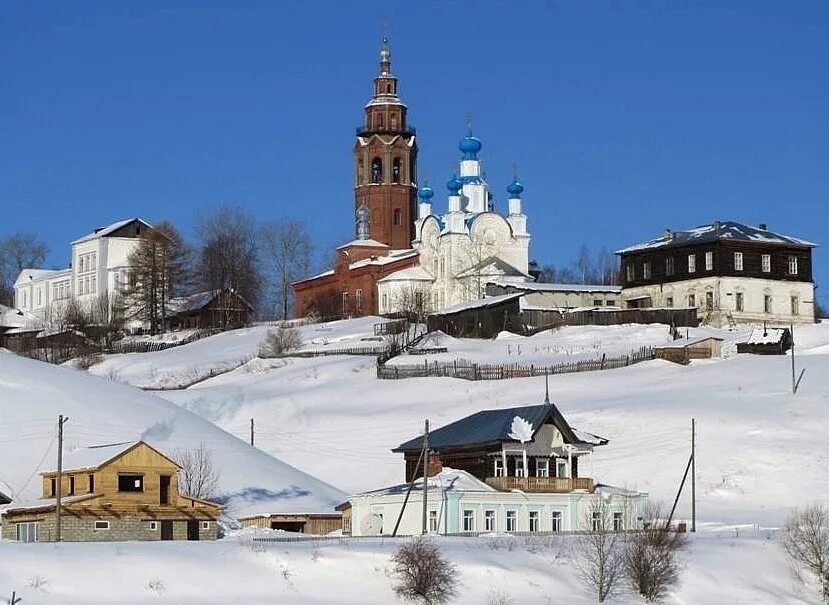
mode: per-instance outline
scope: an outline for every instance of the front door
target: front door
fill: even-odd
[[[173,540],[173,521],[168,521],[162,520],[160,530],[161,528],[161,540]]]
[[[160,475],[160,505],[169,505],[169,492],[171,476],[167,475]]]
[[[196,541],[199,540],[199,521],[195,520],[187,520],[187,539]]]

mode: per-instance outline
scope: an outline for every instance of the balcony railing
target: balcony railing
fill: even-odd
[[[485,481],[490,486],[502,491],[519,490],[534,493],[566,493],[576,490],[593,491],[593,478],[525,477],[505,476],[507,477],[487,477]]]

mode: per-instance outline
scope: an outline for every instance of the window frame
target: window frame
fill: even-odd
[[[97,519],[99,520],[94,520],[93,525],[93,531],[108,531],[111,529],[110,520],[103,520]]]
[[[761,254],[761,273],[771,273],[772,266],[771,259],[771,254]]]
[[[798,275],[798,257],[794,255],[789,255],[788,260],[788,275]]]
[[[632,263],[628,263],[626,266],[626,281],[631,282],[635,281],[635,265]]]
[[[665,258],[665,266],[666,276],[674,276],[675,267],[674,256],[670,256]]]
[[[551,532],[558,532],[562,531],[563,515],[561,511],[551,511]]]
[[[522,457],[515,457],[514,474],[515,477],[527,477],[527,469],[524,468],[524,462]]]
[[[764,294],[764,313],[769,314],[773,313],[773,298],[771,294]]]
[[[613,532],[620,532],[624,531],[624,527],[623,516],[621,512],[613,512]]]
[[[24,521],[15,523],[15,532],[16,540],[24,543],[37,542],[38,540],[39,526],[38,528],[39,522],[35,521]]]
[[[735,311],[740,312],[744,311],[744,292],[735,292]]]
[[[688,307],[691,308],[696,308],[696,297],[694,293],[690,293],[692,294],[688,294]]]
[[[705,270],[708,271],[713,271],[713,251],[709,251],[705,252]]]
[[[144,474],[138,473],[118,473],[117,478],[118,478],[117,489],[117,493],[145,493],[145,481]],[[122,489],[122,479],[126,481],[128,477],[133,479],[138,478],[140,482],[140,489]]]
[[[202,521],[201,524],[201,530],[209,530],[210,528],[210,521]]]
[[[465,533],[470,533],[475,532],[475,509],[463,509],[462,514],[462,531]]]
[[[689,254],[688,257],[688,272],[689,274],[697,272],[696,271],[696,254]]]
[[[437,510],[431,509],[428,513],[428,529],[430,533],[437,533],[439,529],[438,520]]]
[[[536,477],[540,477],[549,478],[549,459],[545,458],[536,458]]]
[[[744,271],[744,260],[742,252],[734,252],[734,259],[733,257],[734,269],[736,271],[740,271],[740,272]]]
[[[799,302],[800,303],[799,297],[795,295],[790,295],[790,311],[792,316],[800,316]]]
[[[152,531],[158,531],[158,522],[156,521],[150,521],[149,524],[149,530]]]
[[[493,532],[497,531],[497,512],[493,509],[486,509],[484,512],[484,531],[489,532]]]
[[[505,519],[506,517],[505,530],[508,532],[518,532],[518,518],[516,509],[510,509],[506,511]],[[512,530],[510,527],[512,524]]]
[[[652,270],[651,261],[644,261],[642,264],[643,276],[643,280],[647,280],[652,278]]]
[[[540,531],[540,514],[538,510],[529,510],[528,513],[528,532],[536,532]]]
[[[601,516],[601,512],[597,512],[593,511],[591,517],[591,532],[597,532],[601,530],[603,525]]]
[[[499,456],[494,458],[493,471],[493,477],[502,477],[506,476],[506,471],[503,459]]]

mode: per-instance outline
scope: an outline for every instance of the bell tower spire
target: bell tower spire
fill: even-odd
[[[407,107],[398,95],[398,81],[391,71],[391,50],[388,36],[384,35],[381,42],[379,73],[374,79],[373,95],[364,108],[364,124],[357,128],[357,138],[354,149],[355,163],[355,212],[364,204],[368,212],[369,237],[396,249],[407,249],[411,247],[414,236],[414,221],[416,217],[416,173],[417,147],[414,128],[409,126],[407,120]]]

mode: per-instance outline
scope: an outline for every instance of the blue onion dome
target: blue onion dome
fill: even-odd
[[[434,191],[427,183],[419,189],[417,194],[419,199],[424,203],[429,203],[434,195]]]
[[[518,181],[517,177],[514,177],[511,183],[508,185],[507,190],[511,197],[516,198],[520,196],[524,189],[523,185]]]
[[[482,149],[482,144],[480,140],[472,135],[471,130],[467,135],[467,136],[461,139],[459,143],[459,150],[464,154],[462,159],[477,159],[476,154]]]
[[[447,184],[447,188],[451,195],[458,195],[463,186],[463,184],[459,178],[454,174],[451,180]]]

